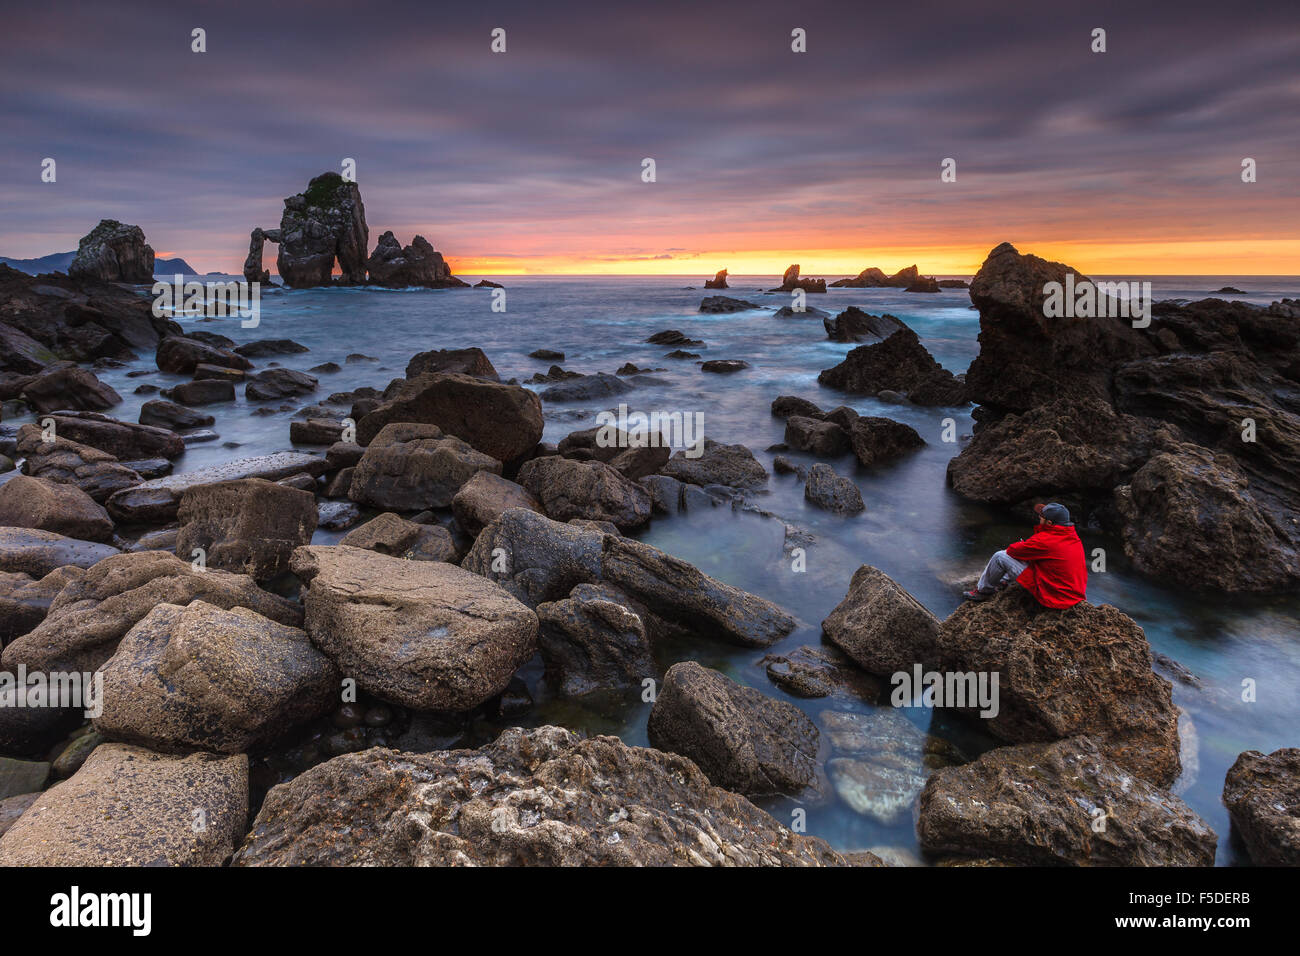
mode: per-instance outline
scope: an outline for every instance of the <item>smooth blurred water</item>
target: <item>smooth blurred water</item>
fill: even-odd
[[[703,281],[674,277],[505,277],[507,312],[493,312],[487,290],[272,290],[263,295],[261,327],[246,331],[234,320],[183,322],[243,341],[288,337],[309,347],[309,353],[256,360],[304,370],[331,360],[344,369],[321,376],[318,395],[292,402],[294,408],[362,385],[383,388],[418,350],[479,346],[505,379],[528,377],[551,364],[526,357],[539,347],[563,351],[566,370],[612,372],[626,362],[655,369],[657,381],[611,401],[546,405],[546,441],[594,424],[594,413],[624,400],[632,411],[702,412],[709,438],[748,445],[770,470],[773,454],[763,450],[783,439],[784,422],[771,416],[768,405],[780,394],[802,395],[827,408],[841,404],[908,423],[928,441],[927,447],[899,462],[869,471],[847,456],[831,464],[857,481],[868,507],[864,515],[843,518],[809,507],[794,476],[775,476],[755,503],[814,535],[804,573],[793,573],[780,521],[726,508],[656,519],[640,538],[697,565],[709,574],[778,602],[800,618],[801,626],[772,651],[820,642],[820,621],[843,598],[853,571],[864,562],[882,568],[941,618],[959,605],[958,583],[975,575],[991,552],[1028,533],[1001,513],[960,501],[945,486],[945,467],[970,435],[969,410],[890,405],[820,387],[816,376],[855,346],[828,342],[820,318],[776,319],[771,311],[790,302],[787,295],[764,294],[778,277],[732,277],[728,295],[755,302],[763,308],[719,317],[698,313]],[[1205,684],[1200,691],[1175,682],[1174,698],[1192,717],[1200,747],[1177,789],[1219,834],[1219,864],[1238,863],[1221,798],[1224,774],[1239,752],[1300,745],[1300,602],[1293,598],[1233,600],[1163,588],[1129,572],[1118,543],[1083,529],[1084,546],[1107,549],[1109,569],[1090,578],[1089,600],[1115,605],[1142,624],[1154,649],[1180,661]],[[850,305],[894,314],[913,327],[939,363],[961,373],[977,353],[978,318],[964,289],[913,295],[896,290],[834,289],[807,302],[833,314]],[[808,830],[844,850],[886,847],[918,852],[911,819],[885,826],[851,810],[824,780],[822,797],[759,801],[787,824],[796,806],[806,809]],[[643,744],[648,706],[636,692],[569,702],[552,697],[535,662],[524,670],[538,704],[525,722],[553,721]],[[236,403],[208,406],[222,440],[193,447],[176,464],[181,472],[228,459],[287,449],[290,411],[255,417],[249,404],[240,389]],[[840,704],[792,699],[768,680],[755,651],[712,643],[657,648],[659,666],[693,658],[777,698],[790,700],[813,716]],[[1133,277],[1154,282],[1155,298],[1200,298],[1227,284],[1247,290],[1240,298],[1260,304],[1300,294],[1296,277]],[[673,348],[645,345],[647,336],[671,327],[707,344],[688,348],[707,359],[743,359],[753,367],[731,375],[703,374],[695,362],[663,358]],[[977,728],[919,709],[903,711],[918,727],[941,732],[973,755],[993,743]],[[134,420],[144,400],[131,391],[145,381],[165,387],[182,379],[160,373],[129,379],[124,368],[102,374],[126,399],[113,413]],[[1258,682],[1257,702],[1241,701],[1244,679]],[[956,421],[959,443],[943,442],[944,420]],[[344,364],[349,353],[365,353],[376,361]],[[154,368],[147,357],[132,368]]]

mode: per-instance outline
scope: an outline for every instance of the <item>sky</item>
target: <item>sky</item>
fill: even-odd
[[[199,271],[240,271],[252,227],[278,227],[283,198],[303,190],[311,177],[354,158],[373,245],[386,229],[406,244],[418,232],[433,242],[459,274],[580,273],[773,274],[798,261],[804,274],[834,277],[917,264],[925,274],[969,275],[1002,240],[1093,274],[1300,274],[1300,7],[1296,0],[1035,2],[858,2],[448,3],[41,2],[7,3],[0,47],[0,255],[26,258],[70,250],[103,217],[139,224],[159,256],[182,256]],[[1255,159],[1257,182],[1242,183],[1242,160]],[[1094,28],[1106,30],[1106,53],[1092,53]],[[505,29],[506,52],[491,52],[493,29]],[[794,29],[805,30],[807,53],[791,51]],[[956,181],[941,182],[941,162],[956,162]],[[193,29],[206,32],[206,52],[192,52]],[[55,159],[56,182],[40,178],[45,158]],[[645,158],[654,158],[656,182],[642,181]]]

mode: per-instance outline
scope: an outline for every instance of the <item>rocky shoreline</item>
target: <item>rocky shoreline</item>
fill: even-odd
[[[541,441],[547,407],[630,392],[654,370],[582,375],[554,365],[532,388],[504,380],[479,348],[415,353],[401,377],[317,402],[318,376],[273,365],[297,343],[182,329],[105,272],[31,277],[0,266],[3,418],[37,418],[0,434],[0,468],[19,471],[0,486],[0,671],[102,675],[102,711],[87,722],[80,707],[39,706],[32,688],[11,689],[0,710],[0,864],[343,865],[884,865],[880,853],[839,851],[756,806],[767,795],[841,801],[878,822],[912,819],[930,862],[1050,865],[1212,865],[1219,836],[1172,790],[1187,764],[1187,728],[1138,622],[1107,604],[1047,612],[1015,588],[940,620],[881,569],[864,565],[822,626],[822,646],[781,644],[803,623],[777,602],[726,583],[637,537],[658,516],[723,504],[757,513],[771,474],[747,446],[704,435],[695,455],[581,428],[553,445]],[[980,316],[980,355],[963,376],[942,368],[903,321],[853,308],[822,317],[828,341],[858,343],[821,382],[904,407],[978,407],[976,433],[947,471],[956,494],[1014,512],[1048,492],[1119,537],[1136,568],[1160,580],[1252,594],[1287,590],[1300,578],[1295,461],[1300,459],[1300,303],[1159,303],[1146,330],[1098,318],[1045,323],[1041,287],[1070,270],[999,245],[969,289]],[[421,237],[405,248],[388,232],[371,257],[356,185],[317,178],[269,232],[295,285],[327,285],[336,259],[346,281],[437,287],[462,284]],[[1297,751],[1243,754],[1227,777],[1223,799],[1254,863],[1296,863]],[[888,470],[927,442],[905,423],[783,395],[769,412],[785,422],[784,449]],[[891,674],[913,671],[1001,674],[1000,709],[990,720],[956,707],[951,717],[979,724],[997,743],[979,756],[876,705]],[[237,388],[260,402],[309,403],[290,425],[295,450],[176,473],[171,469]],[[559,696],[646,695],[648,748],[529,720],[534,703],[519,673],[533,661]],[[151,355],[158,370],[187,377],[128,422],[108,414],[122,397],[94,374]],[[773,469],[798,476],[809,504],[847,520],[865,507],[853,476],[777,456]],[[671,648],[747,648],[772,682],[751,688],[694,658],[659,665]],[[891,278],[867,269],[849,288],[914,288],[916,268]],[[700,310],[725,316],[759,306],[711,295]],[[680,351],[705,344],[668,329],[650,341]],[[782,290],[826,291],[792,265]],[[826,702],[816,724],[788,698]],[[465,727],[486,718],[496,739],[473,740]],[[322,527],[348,532],[336,545],[312,543]],[[91,246],[120,247],[121,230],[106,229]],[[1241,442],[1241,419],[1252,418],[1262,440]]]

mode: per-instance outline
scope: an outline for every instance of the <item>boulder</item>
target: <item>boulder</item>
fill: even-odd
[[[161,394],[175,402],[190,405],[204,405],[234,401],[236,397],[235,384],[232,380],[206,378],[184,383],[163,390]]]
[[[153,426],[161,429],[176,430],[211,427],[215,422],[214,416],[201,413],[185,406],[166,400],[158,399],[146,402],[140,407],[139,420],[142,425]],[[176,438],[183,451],[184,445],[183,439]]]
[[[52,441],[44,441],[42,428],[34,424],[20,426],[17,437],[17,452],[26,456],[22,472],[33,477],[76,486],[97,502],[103,503],[114,494],[141,484],[143,477],[133,469],[121,463],[111,454],[58,436]]]
[[[258,478],[248,478],[188,488],[182,495],[178,511],[179,531],[176,547],[178,554],[189,557],[198,549],[204,550],[206,566],[248,575],[257,581],[268,581],[287,570],[290,557],[295,548],[310,542],[318,521],[315,499],[311,493]]]
[[[1230,456],[1188,443],[1176,443],[1152,457],[1135,472],[1128,484],[1116,489],[1115,499],[1123,524],[1124,551],[1139,571],[1184,588],[1245,592],[1267,592],[1293,589],[1300,580],[1300,555],[1296,541],[1256,497],[1244,469]]]
[[[795,834],[742,797],[712,785],[691,761],[678,755],[627,745],[614,736],[582,737],[554,725],[529,729],[511,728],[482,749],[413,754],[377,748],[335,758],[272,790],[234,861],[236,865],[487,865],[576,866],[845,865],[846,861],[819,838]],[[428,782],[413,788],[412,777]]]
[[[336,420],[320,418],[308,418],[290,422],[290,441],[294,444],[321,445],[333,445],[340,443],[344,430],[344,425]]]
[[[199,364],[243,370],[252,369],[252,363],[246,358],[229,349],[207,344],[197,338],[178,335],[170,335],[160,340],[155,357],[156,365],[161,371],[176,374],[193,374]]]
[[[592,375],[581,375],[570,377],[543,390],[540,395],[541,400],[550,403],[574,401],[593,401],[627,393],[633,390],[635,386],[618,376],[605,373],[599,373]]]
[[[308,394],[318,388],[318,379],[306,373],[285,368],[270,368],[248,377],[245,392],[246,398],[251,401],[271,401]]]
[[[935,659],[940,624],[937,618],[904,589],[880,570],[864,564],[854,573],[847,595],[822,623],[823,635],[869,673],[887,677],[899,671],[910,672],[916,662],[927,662]]]
[[[936,362],[911,329],[903,328],[876,344],[859,346],[851,351],[839,365],[821,372],[817,378],[820,384],[854,393],[874,394],[882,390],[905,392],[914,404],[933,406],[959,406],[967,403],[965,385]]]
[[[261,478],[274,481],[302,473],[318,476],[326,470],[326,460],[322,457],[298,452],[282,452],[270,455],[236,460],[187,472],[147,481],[113,494],[106,503],[110,514],[120,521],[161,524],[175,519],[182,497],[190,488],[247,478]]]
[[[227,754],[243,753],[258,744],[274,741],[298,724],[325,715],[338,704],[341,677],[325,656],[314,648],[302,630],[277,623],[239,606],[228,610],[197,600],[184,607],[168,604],[157,605],[125,635],[103,669],[102,713],[94,719],[95,729],[108,738],[141,745],[162,753],[198,749]]]
[[[409,380],[428,373],[458,373],[493,381],[499,381],[499,374],[481,348],[467,348],[463,349],[444,349],[417,353],[406,366],[405,377]]]
[[[868,467],[891,461],[925,445],[924,439],[910,426],[887,418],[870,416],[861,416],[854,419],[849,429],[850,444],[855,455],[861,464]]]
[[[741,444],[727,445],[705,438],[703,444],[703,452],[697,457],[691,457],[686,450],[678,451],[661,470],[663,474],[686,483],[705,486],[715,484],[744,489],[757,488],[766,485],[769,477],[768,472],[747,447]]]
[[[537,620],[535,613],[493,582],[449,564],[435,561],[406,561],[351,547],[308,546],[295,551],[292,568],[305,584],[306,628],[314,643],[360,688],[390,702],[418,710],[469,710],[500,693],[536,648]]]
[[[1030,865],[1127,866],[1212,866],[1218,837],[1185,803],[1114,762],[1087,736],[1058,741],[996,748],[968,765],[937,770],[927,783],[921,797],[917,830],[922,848],[932,853],[984,857]]]
[[[185,606],[197,598],[222,608],[243,607],[288,626],[301,626],[302,610],[294,603],[261,590],[251,578],[218,570],[197,570],[192,564],[164,551],[116,554],[99,561],[78,578],[68,582],[54,599],[44,620],[29,633],[8,644],[0,656],[0,666],[13,672],[21,663],[31,672],[74,671],[93,672],[112,656],[121,638],[156,605],[165,603]]]
[[[481,529],[510,508],[526,508],[540,513],[542,509],[540,502],[529,492],[518,484],[489,471],[478,471],[455,494],[451,503],[452,510],[460,527],[468,534],[477,535]]]
[[[983,721],[991,734],[1015,743],[1057,740],[1085,733],[1119,765],[1161,787],[1170,786],[1180,773],[1178,713],[1171,700],[1171,683],[1153,672],[1151,650],[1140,625],[1114,607],[1083,602],[1065,610],[1043,608],[1024,588],[1011,587],[984,602],[967,602],[940,625],[936,657],[913,656],[929,670],[964,673],[1000,673],[998,714]]]
[[[947,483],[964,498],[991,504],[1012,505],[1039,496],[1081,495],[1094,497],[1107,495],[1125,475],[1152,453],[1154,434],[1149,421],[1116,413],[1110,403],[1095,399],[1071,399],[1065,398],[1020,414],[1010,414],[978,429],[970,444],[948,463]]]
[[[539,501],[544,512],[552,518],[563,521],[576,518],[610,522],[623,531],[641,526],[651,518],[651,499],[643,488],[614,468],[599,461],[578,461],[556,456],[531,459],[523,465],[518,476],[519,485]]]
[[[824,324],[829,340],[841,342],[882,342],[896,332],[908,328],[901,320],[891,314],[876,315],[868,313],[855,306],[850,306],[833,318],[824,319]]]
[[[74,485],[21,475],[16,475],[0,487],[0,526],[38,529],[89,541],[108,541],[113,535],[113,523],[105,509]]]
[[[816,779],[819,735],[815,725],[794,705],[768,697],[692,660],[671,666],[655,699],[647,727],[650,742],[656,747],[689,757],[714,784],[744,795],[799,791]]]
[[[501,462],[475,449],[459,438],[444,434],[438,426],[427,424],[393,423],[386,426],[370,441],[362,458],[355,467],[349,493],[352,500],[379,508],[407,511],[449,507],[456,493],[478,472],[501,473]]]
[[[235,352],[248,358],[254,358],[288,354],[300,354],[308,352],[309,348],[289,339],[262,339],[233,347]]]
[[[354,529],[340,540],[340,545],[370,550],[381,554],[408,560],[423,560],[455,562],[459,556],[449,530],[439,525],[416,524],[390,512],[386,512]]]
[[[98,747],[72,778],[43,793],[0,839],[0,866],[219,866],[231,854],[245,829],[249,809],[248,760],[244,755],[221,757],[200,752],[183,757],[162,756],[132,745],[111,743]]]
[[[98,379],[91,371],[65,363],[61,363],[38,373],[27,380],[22,390],[22,398],[38,413],[62,410],[86,410],[95,411],[109,408],[120,403],[123,399],[114,389]]]
[[[36,577],[42,577],[56,569],[68,566],[88,568],[100,560],[119,553],[118,549],[110,545],[77,539],[50,531],[21,527],[0,527],[0,572],[21,573]]]
[[[679,330],[665,330],[653,334],[645,340],[647,344],[689,346],[699,346],[704,344],[702,340],[691,339]]]
[[[771,403],[771,413],[774,417],[785,418],[796,416],[819,420],[823,417],[823,413],[819,406],[809,400],[794,396],[780,396]]]
[[[453,435],[500,462],[509,463],[528,455],[542,438],[543,420],[540,400],[535,393],[521,387],[492,382],[459,373],[428,373],[407,381],[391,401],[385,401],[357,423],[357,442],[368,445],[385,425],[394,422],[411,422],[437,425],[445,434]]]
[[[784,442],[792,448],[810,453],[819,457],[837,457],[848,451],[850,446],[849,434],[838,424],[800,415],[792,415],[786,419]]]
[[[819,508],[841,514],[856,514],[865,510],[860,491],[851,480],[839,475],[826,463],[816,463],[809,471],[804,490],[804,496],[807,501]]]
[[[566,696],[579,696],[593,691],[638,686],[657,673],[651,654],[651,644],[641,617],[631,606],[634,602],[619,590],[605,585],[579,584],[562,600],[538,604],[536,611],[539,621],[538,643],[548,676]]]
[[[1252,862],[1260,866],[1300,866],[1300,748],[1284,748],[1267,755],[1255,750],[1241,753],[1226,775],[1223,800],[1231,818],[1233,830],[1241,840]]]
[[[184,441],[165,428],[152,427],[148,424],[135,424],[98,413],[83,411],[53,414],[46,417],[53,422],[55,434],[70,441],[97,449],[124,461],[157,458],[173,459],[184,453]]]
[[[70,277],[95,279],[103,281],[142,284],[152,283],[155,259],[154,251],[145,241],[143,230],[138,226],[124,224],[115,220],[104,219],[89,233],[80,239],[77,251],[67,270]]]
[[[33,629],[45,618],[52,601],[66,584],[80,576],[84,569],[65,565],[39,577],[20,572],[0,572],[0,647]],[[4,747],[0,745],[0,752],[4,751]]]
[[[725,296],[711,296],[703,299],[698,310],[703,313],[724,314],[758,309],[762,306],[747,301]]]
[[[718,374],[728,374],[738,372],[751,367],[748,363],[741,360],[724,360],[720,359],[701,362],[701,371]]]
[[[508,510],[482,530],[461,566],[501,582],[529,605],[564,599],[577,583],[604,583],[619,589],[647,611],[642,619],[653,636],[665,632],[722,640],[743,647],[767,647],[796,627],[795,619],[772,603],[705,575],[695,567],[656,548],[633,540],[557,522],[531,511],[517,508]],[[499,549],[505,556],[504,567],[494,554]]]

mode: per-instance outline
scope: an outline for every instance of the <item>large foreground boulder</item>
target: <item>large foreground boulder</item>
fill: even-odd
[[[671,666],[656,697],[646,728],[652,745],[690,757],[714,784],[745,795],[798,791],[816,779],[819,733],[811,720],[792,704],[770,698],[692,660]]]
[[[317,646],[362,689],[391,702],[418,710],[469,710],[504,690],[514,673],[536,651],[537,619],[535,613],[493,582],[444,562],[402,560],[347,546],[310,546],[296,550],[291,568],[305,583],[306,629]]]
[[[1262,866],[1300,866],[1300,748],[1284,748],[1267,755],[1255,750],[1240,754],[1226,775],[1223,799],[1231,819],[1234,832],[1240,837],[1252,862]]]
[[[114,555],[99,561],[78,578],[69,581],[52,602],[47,616],[34,630],[6,646],[0,658],[0,666],[13,672],[20,663],[30,671],[72,671],[93,672],[112,656],[121,638],[156,606],[165,603],[184,606],[198,598],[222,608],[244,607],[287,626],[302,626],[302,611],[296,604],[261,590],[251,578],[218,570],[201,570],[167,552],[148,551]]]
[[[653,633],[676,633],[721,640],[741,646],[765,648],[794,629],[797,620],[771,602],[709,577],[690,564],[649,545],[617,535],[560,523],[525,509],[509,509],[480,533],[462,564],[466,569],[499,581],[530,605],[564,599],[577,583],[604,583],[619,589],[647,610],[646,627]]]
[[[238,865],[650,865],[844,865],[844,859],[820,839],[794,834],[742,797],[712,785],[690,759],[654,750],[627,746],[615,737],[582,738],[560,727],[546,726],[529,730],[511,729],[482,749],[410,754],[378,748],[329,760],[270,792],[234,862]]]
[[[917,831],[923,848],[932,853],[970,856],[1036,865],[1124,866],[1210,866],[1214,862],[1217,836],[1201,818],[1176,797],[1135,776],[1109,758],[1086,736],[1050,743],[997,748],[968,765],[938,770],[929,780],[921,797]]]
[[[218,866],[231,855],[245,829],[249,806],[248,763],[246,756],[220,757],[200,752],[184,757],[162,756],[129,744],[111,743],[100,745],[72,777],[42,794],[0,840],[0,866]]]
[[[999,711],[984,722],[991,733],[1010,742],[1052,741],[1085,733],[1112,759],[1130,771],[1162,787],[1171,785],[1180,772],[1178,713],[1172,702],[1170,682],[1153,672],[1151,650],[1141,626],[1112,606],[1082,603],[1064,610],[1044,608],[1023,588],[1012,586],[986,602],[967,602],[940,625],[936,658],[917,657],[930,671],[999,674]]]
[[[534,449],[541,438],[543,427],[541,402],[536,393],[522,387],[498,383],[458,373],[426,373],[407,381],[390,401],[386,401],[361,419],[357,425],[357,442],[368,445],[386,425],[395,422],[410,422],[436,425],[446,434],[458,437],[486,455],[506,463],[520,459]]]
[[[257,581],[268,581],[287,570],[290,556],[296,547],[309,543],[317,525],[318,516],[315,498],[310,492],[258,478],[247,478],[186,489],[177,512],[180,526],[176,547],[177,554],[188,557],[201,548],[209,567],[247,574]]]
[[[161,603],[127,633],[103,669],[103,710],[94,722],[96,730],[108,738],[143,745],[157,751],[200,749],[222,753],[240,753],[284,734],[295,725],[328,712],[340,699],[339,674],[329,660],[314,648],[302,630],[277,623],[241,607],[223,609],[196,599],[186,607]]]

